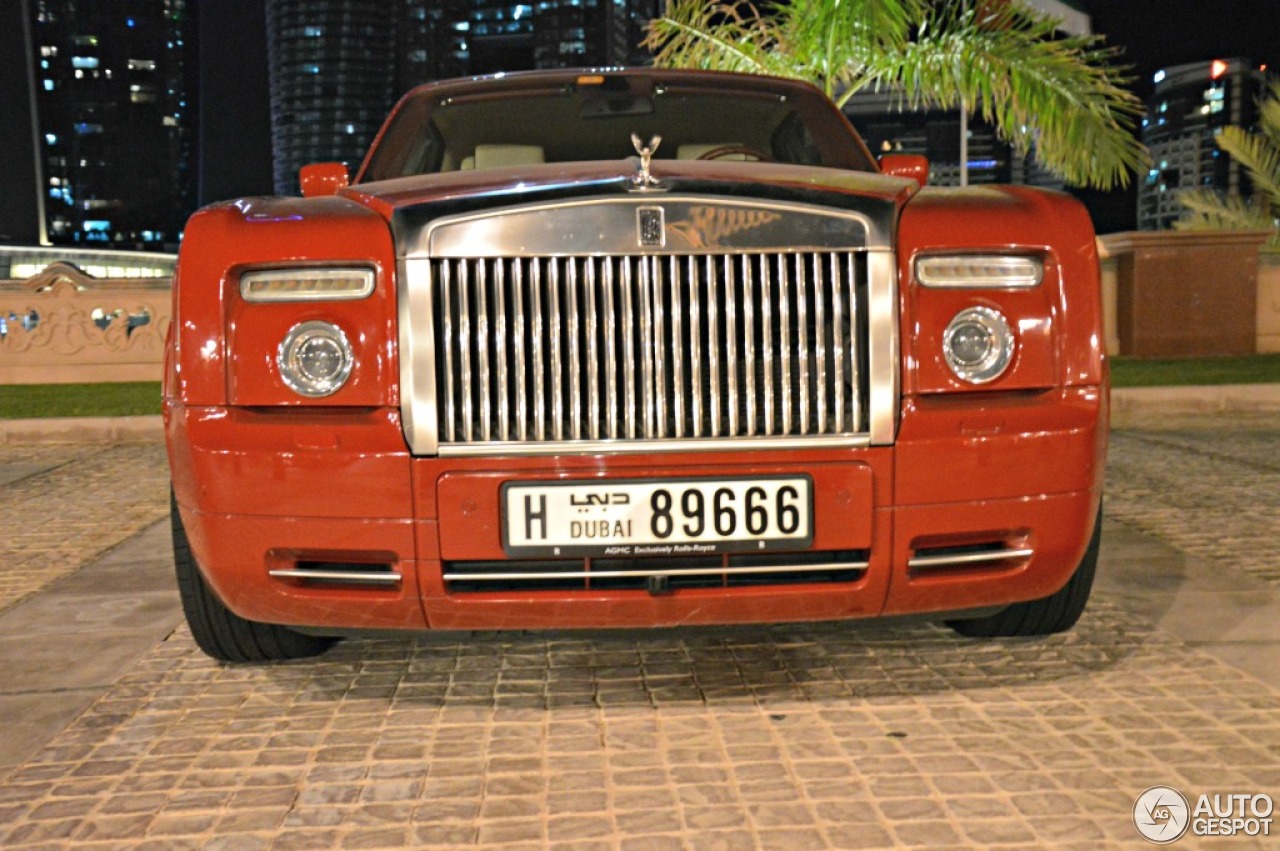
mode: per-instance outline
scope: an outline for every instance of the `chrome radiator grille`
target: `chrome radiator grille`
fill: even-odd
[[[866,434],[866,255],[862,252],[823,251],[706,255],[456,258],[431,260],[440,443],[452,445],[608,441],[713,440],[729,438],[846,437]]]

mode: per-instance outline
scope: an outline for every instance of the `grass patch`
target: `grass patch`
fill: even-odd
[[[161,391],[159,382],[126,382],[116,383],[29,385],[8,385],[0,387],[0,419],[52,418],[57,417],[113,416],[158,415],[161,409]]]
[[[1111,359],[1112,386],[1119,388],[1194,385],[1280,383],[1280,354],[1164,359],[1117,357]]]

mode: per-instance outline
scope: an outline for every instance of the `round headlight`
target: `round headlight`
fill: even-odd
[[[951,321],[943,334],[943,352],[949,367],[959,378],[974,384],[987,383],[999,377],[1010,364],[1014,350],[1014,336],[1006,320],[998,311],[983,307],[972,307],[961,311]]]
[[[321,397],[330,395],[340,389],[349,377],[353,364],[353,353],[346,336],[340,328],[330,323],[321,321],[308,321],[294,326],[280,343],[277,360],[282,379],[296,393],[309,397]]]

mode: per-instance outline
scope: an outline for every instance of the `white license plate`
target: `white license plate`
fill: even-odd
[[[714,554],[718,552],[808,548],[812,541],[812,483],[808,476],[766,476],[754,478],[634,480],[599,480],[588,482],[508,482],[502,488],[504,548],[508,555],[520,557],[593,556],[612,557]]]

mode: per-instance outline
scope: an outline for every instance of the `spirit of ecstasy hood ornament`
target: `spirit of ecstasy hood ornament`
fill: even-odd
[[[649,140],[648,145],[644,145],[640,137],[636,133],[631,133],[631,140],[636,151],[640,157],[640,170],[632,179],[633,185],[642,189],[657,186],[659,181],[650,174],[650,165],[651,159],[661,142],[661,135],[655,135]]]

